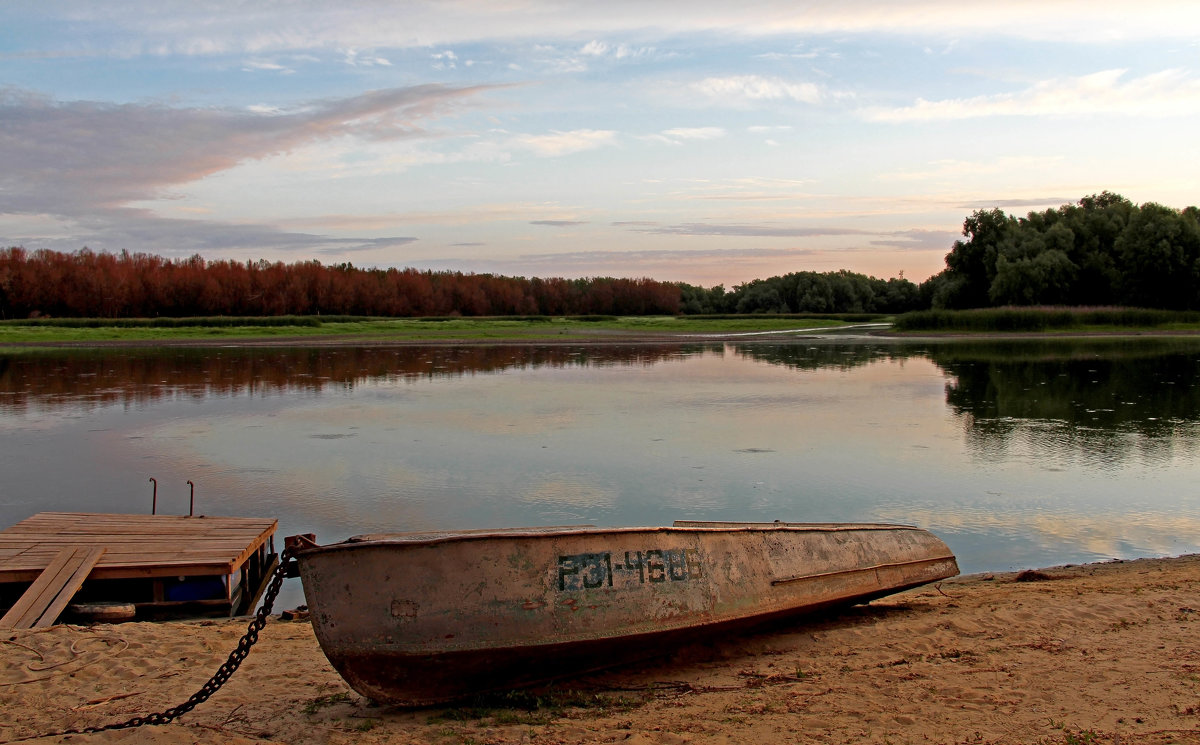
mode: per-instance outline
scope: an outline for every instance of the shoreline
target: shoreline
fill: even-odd
[[[559,683],[560,703],[541,709],[469,706],[413,710],[378,707],[350,690],[324,659],[307,622],[272,619],[244,665],[213,698],[169,725],[64,737],[36,737],[34,743],[424,743],[512,745],[589,745],[601,743],[648,745],[821,742],[838,743],[1154,743],[1200,743],[1200,554],[962,576],[858,606],[709,645],[686,647],[661,660]],[[0,743],[65,729],[102,725],[161,710],[184,701],[220,666],[247,626],[246,619],[58,627],[32,631],[8,631],[0,637],[0,709]]]
[[[76,350],[186,348],[271,348],[278,347],[311,348],[443,346],[533,346],[590,345],[628,346],[647,345],[678,345],[724,343],[777,343],[791,341],[850,341],[911,342],[917,343],[971,341],[1099,339],[1132,339],[1200,337],[1200,330],[1144,330],[1016,332],[948,332],[934,333],[879,330],[844,333],[855,329],[814,329],[781,331],[690,333],[645,332],[614,330],[579,331],[545,336],[528,336],[405,338],[383,338],[366,334],[348,334],[242,337],[127,339],[0,342],[0,353],[55,349]]]

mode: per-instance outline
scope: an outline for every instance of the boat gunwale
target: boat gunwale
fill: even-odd
[[[912,525],[880,523],[703,523],[695,525],[606,527],[584,526],[555,526],[547,528],[530,527],[457,531],[421,531],[394,533],[365,534],[351,537],[337,543],[310,545],[295,550],[293,555],[298,558],[318,553],[369,547],[401,546],[410,547],[431,546],[453,543],[502,539],[541,540],[569,537],[620,534],[678,534],[787,533],[828,533],[862,531],[917,531],[936,537],[927,529]]]

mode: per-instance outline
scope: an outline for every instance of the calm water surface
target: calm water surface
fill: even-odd
[[[152,475],[159,482],[159,512],[187,513],[189,480],[196,482],[196,513],[278,517],[281,535],[314,531],[324,543],[364,532],[576,523],[611,525],[662,524],[677,519],[905,522],[931,529],[948,542],[966,572],[1200,551],[1200,349],[1200,340],[979,342],[912,343],[807,339],[789,343],[605,346],[169,350],[0,356],[0,526],[45,510],[149,512]],[[291,582],[282,602],[299,601],[299,585]]]

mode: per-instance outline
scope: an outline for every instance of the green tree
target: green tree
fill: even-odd
[[[1200,227],[1194,217],[1195,211],[1185,213],[1154,203],[1144,203],[1132,216],[1116,242],[1121,279],[1122,299],[1127,305],[1181,309],[1196,307],[1196,290],[1197,262],[1200,257]]]
[[[1101,194],[1084,197],[1075,205],[1064,205],[1058,209],[1063,224],[1073,232],[1074,244],[1066,253],[1079,269],[1074,288],[1068,303],[1075,305],[1112,305],[1119,301],[1119,277],[1115,244],[1136,208],[1128,199],[1104,190]]]
[[[834,311],[834,296],[832,287],[826,276],[815,272],[801,272],[797,274],[796,293],[796,305],[798,312],[824,313]]]
[[[726,292],[724,286],[718,285],[708,289],[684,283],[677,283],[680,290],[680,304],[681,312],[688,315],[707,314],[717,314],[727,312],[726,301]]]
[[[1017,221],[997,208],[990,210],[977,210],[964,221],[962,233],[968,240],[956,240],[946,259],[948,281],[941,287],[939,300],[941,307],[954,308],[984,307],[989,304],[989,290],[996,271],[996,263],[1004,244],[1011,239],[1012,234],[1017,228]]]
[[[864,275],[842,270],[827,276],[829,280],[833,294],[833,306],[836,312],[862,313],[871,311],[874,307],[874,295],[869,278]]]
[[[888,313],[900,313],[930,307],[922,299],[919,287],[910,280],[902,278],[891,278],[884,283],[883,292],[876,292],[876,310]],[[882,295],[882,303],[879,302]]]
[[[1075,281],[1078,269],[1063,250],[1051,249],[1027,258],[1011,260],[1001,255],[997,263],[997,273],[989,291],[989,297],[995,305],[1048,305],[1063,304]]]
[[[736,313],[784,313],[789,312],[789,307],[777,288],[773,286],[771,282],[763,280],[756,280],[748,284],[740,294],[736,307]]]

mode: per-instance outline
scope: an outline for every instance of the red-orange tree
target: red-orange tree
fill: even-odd
[[[0,318],[42,316],[115,318],[138,317],[321,315],[389,316],[620,315],[675,314],[680,310],[680,285],[642,278],[532,279],[485,274],[421,271],[413,269],[359,269],[348,263],[328,266],[312,261],[292,263],[208,261],[199,256],[173,260],[151,254],[111,254],[85,249],[71,253],[15,248],[0,250]]]

